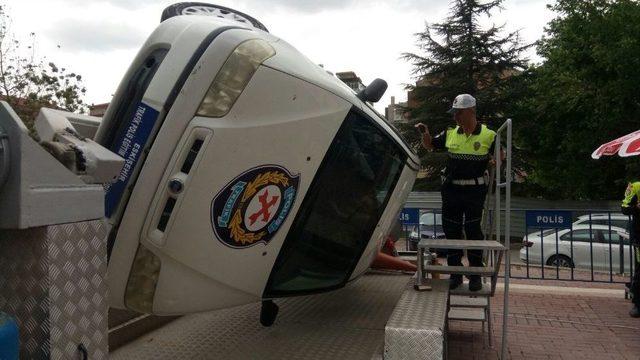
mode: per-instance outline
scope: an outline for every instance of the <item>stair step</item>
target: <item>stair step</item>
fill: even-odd
[[[503,251],[506,249],[503,244],[497,241],[487,240],[467,240],[445,239],[423,239],[418,243],[418,248],[427,249],[457,249],[480,250],[496,250]]]
[[[459,295],[478,296],[487,297],[492,296],[491,289],[491,283],[483,283],[483,288],[477,291],[473,291],[469,290],[468,283],[463,283],[455,289],[449,291],[450,295]]]
[[[489,302],[488,297],[475,297],[455,295],[451,295],[449,300],[450,302],[450,307],[476,308],[483,308],[488,306]]]
[[[480,308],[451,308],[448,313],[448,319],[451,320],[477,321],[486,321],[486,314],[484,310]]]
[[[424,266],[424,273],[454,274],[467,275],[474,275],[489,276],[493,275],[495,271],[495,267],[479,267],[457,266],[430,265],[429,265]]]

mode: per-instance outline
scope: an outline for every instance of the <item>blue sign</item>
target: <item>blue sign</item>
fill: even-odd
[[[105,186],[105,213],[108,218],[114,213],[127,186],[131,176],[139,159],[158,117],[158,111],[141,102],[138,106],[131,119],[129,119],[129,125],[110,149],[125,160],[123,167],[117,179],[113,184],[109,184]]]
[[[558,229],[571,228],[573,219],[571,211],[540,210],[526,210],[526,226],[529,227],[553,229]]]
[[[402,224],[418,224],[419,222],[419,209],[417,208],[404,208],[401,212],[399,216],[399,219]]]

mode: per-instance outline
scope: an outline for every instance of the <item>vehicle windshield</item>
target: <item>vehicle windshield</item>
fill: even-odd
[[[542,231],[542,237],[545,237],[557,231],[561,231],[562,230],[554,229],[547,229]],[[532,232],[528,234],[529,237],[536,236],[540,236],[541,234],[541,230],[538,229],[538,230]],[[528,230],[530,231],[533,229],[531,228]]]
[[[402,132],[399,131],[394,124],[387,120],[386,117],[379,113],[372,105],[367,102],[364,102],[366,106],[376,114],[382,119],[384,119],[394,133],[406,144],[407,144],[407,148],[411,149],[411,148],[408,144],[410,143],[409,142]]]
[[[278,256],[265,291],[266,298],[330,290],[341,286],[347,281],[366,247],[394,189],[407,159],[406,153],[370,119],[353,110],[346,118],[331,145],[304,199]]]
[[[441,226],[442,224],[442,214],[436,213],[427,213],[420,216],[420,224],[429,226],[437,225]]]

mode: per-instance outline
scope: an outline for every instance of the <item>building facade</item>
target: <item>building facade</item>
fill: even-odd
[[[337,77],[354,91],[357,93],[366,88],[361,79],[357,76],[355,72],[351,71],[345,72],[338,72],[334,75]]]

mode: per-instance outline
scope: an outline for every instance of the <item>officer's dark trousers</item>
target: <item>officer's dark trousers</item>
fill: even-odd
[[[463,227],[466,239],[473,240],[480,240],[484,239],[481,226],[484,203],[487,192],[487,187],[483,185],[459,186],[461,185],[444,184],[442,188],[442,216],[443,228],[446,238],[451,239],[463,239]],[[458,266],[463,265],[461,261],[463,254],[462,250],[449,249],[447,252],[447,261],[449,266]],[[483,266],[482,257],[482,250],[468,250],[467,254],[470,266]]]
[[[635,253],[634,274],[631,285],[630,291],[634,305],[640,307],[640,263],[639,259],[640,255],[640,249],[638,246],[634,246]]]

